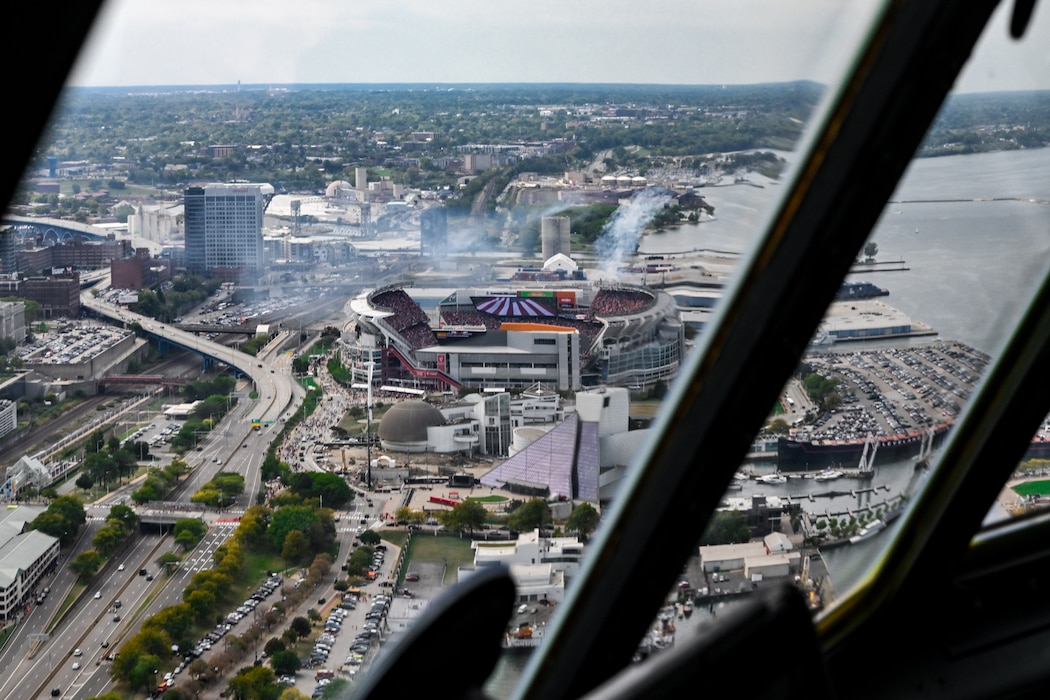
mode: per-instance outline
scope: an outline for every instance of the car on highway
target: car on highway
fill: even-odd
[[[75,670],[79,670],[80,668],[80,663],[78,662],[74,662],[72,665],[72,669]]]
[[[124,564],[120,564],[118,567],[118,571],[123,571],[125,570],[125,566]]]
[[[95,599],[99,599],[102,597],[100,591],[96,591],[95,595],[94,593],[94,597]]]
[[[78,657],[82,655],[82,651],[80,648],[76,648],[73,653],[74,657]]]

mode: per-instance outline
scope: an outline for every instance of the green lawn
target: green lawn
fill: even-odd
[[[268,576],[268,571],[283,571],[285,562],[277,555],[268,553],[248,552],[245,558],[245,571],[241,579],[245,582],[246,590],[254,591]]]
[[[407,531],[401,530],[390,530],[388,531],[384,531],[380,533],[383,540],[402,549],[407,538]]]
[[[1021,496],[1027,496],[1034,495],[1043,496],[1050,495],[1050,480],[1040,480],[1038,481],[1032,481],[1019,484],[1013,487],[1013,490]]]
[[[509,500],[507,497],[493,494],[493,495],[484,496],[480,497],[469,497],[464,500],[471,500],[480,502],[485,503],[491,503],[504,502]]]
[[[446,565],[444,585],[450,585],[456,582],[456,569],[460,566],[471,565],[473,561],[473,551],[470,538],[426,535],[418,535],[413,537],[407,558],[408,565],[413,561],[444,561]]]

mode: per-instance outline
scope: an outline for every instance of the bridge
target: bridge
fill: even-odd
[[[72,241],[77,237],[87,241],[107,240],[111,237],[130,239],[134,248],[147,247],[153,255],[162,251],[161,243],[138,237],[118,236],[114,231],[68,220],[43,217],[27,217],[5,214],[0,221],[0,226],[9,227],[21,244],[30,239],[44,245],[53,245]]]
[[[216,324],[178,324],[173,326],[185,332],[196,333],[241,334],[255,336],[259,323],[246,323],[235,326],[228,326]]]
[[[101,317],[123,324],[138,323],[144,333],[155,339],[161,352],[166,352],[174,346],[202,356],[206,369],[217,363],[231,367],[236,376],[247,376],[251,378],[255,389],[260,393],[259,401],[262,405],[260,415],[269,420],[276,420],[289,404],[295,392],[298,396],[305,392],[293,378],[283,373],[273,373],[257,358],[208,340],[173,326],[169,326],[101,301],[88,292],[81,293],[81,307]]]
[[[170,387],[180,387],[189,384],[189,380],[179,378],[167,377],[163,375],[108,375],[98,381],[99,388],[109,385],[134,386],[132,385],[146,385]]]

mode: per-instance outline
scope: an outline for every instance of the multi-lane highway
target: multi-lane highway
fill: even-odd
[[[182,590],[195,572],[212,566],[213,551],[234,532],[237,514],[252,501],[260,486],[260,469],[268,444],[305,391],[291,375],[291,357],[279,349],[287,338],[279,337],[257,358],[99,301],[90,294],[83,294],[82,303],[96,313],[122,323],[137,322],[155,337],[209,356],[233,368],[250,379],[255,400],[243,393],[237,405],[200,447],[186,456],[193,471],[171,498],[187,502],[196,489],[220,470],[235,471],[246,477],[244,501],[225,511],[206,509],[205,518],[211,526],[207,536],[171,576],[161,576],[156,561],[161,554],[176,548],[170,536],[147,535],[134,538],[125,550],[112,558],[81,594],[50,637],[40,644],[40,636],[64,600],[75,590],[75,578],[62,566],[50,585],[52,590],[45,603],[32,611],[0,655],[0,697],[23,700],[50,696],[53,688],[64,698],[85,698],[104,693],[111,683],[105,658],[127,636],[135,633],[145,616],[181,601]],[[112,494],[105,502],[88,506],[89,523],[76,548],[67,557],[87,547],[112,505],[127,498],[129,489]],[[263,422],[260,431],[252,430],[253,419]]]

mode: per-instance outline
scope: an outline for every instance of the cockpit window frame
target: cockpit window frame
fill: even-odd
[[[873,29],[849,77],[818,127],[810,152],[766,233],[753,252],[669,401],[642,463],[622,489],[564,606],[516,691],[519,698],[568,698],[581,696],[624,668],[695,546],[773,402],[799,361],[837,288],[864,243],[998,3],[987,1],[959,7],[947,2],[890,4]],[[926,512],[928,518],[907,526],[924,529],[922,538],[898,537],[886,562],[914,561],[936,541],[954,555],[966,546],[1006,475],[993,487],[965,476],[976,462],[961,459],[942,476],[952,485],[956,518],[976,521],[966,533],[947,526],[951,508],[944,502]],[[877,586],[871,579],[819,627],[827,649],[855,629],[875,608],[866,604],[884,599],[904,584],[905,570],[881,567]],[[1015,406],[1007,393],[977,402],[996,422],[946,454],[944,460],[977,453],[994,432],[1004,436]],[[1046,341],[1033,335],[1031,347],[1007,348],[990,380],[1001,378],[1002,363],[1033,357]],[[1012,429],[1020,455],[1039,422],[1017,421]],[[1019,376],[1008,375],[1004,388],[1017,389],[1025,371],[1018,366]],[[1038,318],[1021,324],[1039,326]]]

